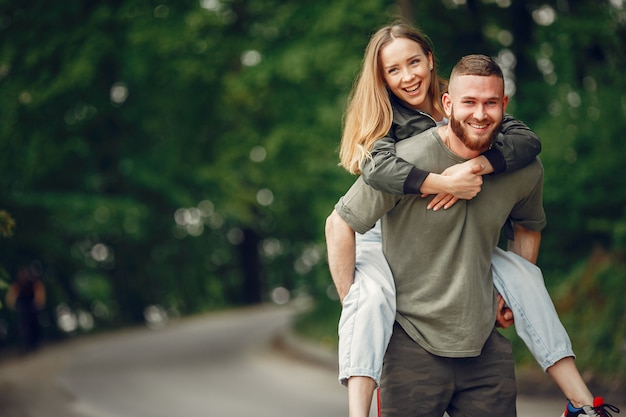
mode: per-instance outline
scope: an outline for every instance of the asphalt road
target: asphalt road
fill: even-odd
[[[284,358],[272,349],[273,338],[288,328],[291,312],[288,308],[252,308],[188,320],[162,330],[136,332],[84,347],[61,374],[61,382],[79,401],[76,407],[89,417],[189,417],[206,416],[225,417],[336,416],[345,415],[344,393],[328,370],[307,366],[294,359]]]
[[[4,417],[308,417],[347,417],[347,391],[337,383],[332,354],[288,343],[289,349],[276,347],[275,341],[288,330],[293,311],[287,307],[255,307],[218,313],[185,319],[158,330],[143,328],[90,337],[65,345],[43,350],[31,357],[0,363],[0,414]],[[561,398],[553,399],[519,397],[518,416],[561,416],[564,404]]]

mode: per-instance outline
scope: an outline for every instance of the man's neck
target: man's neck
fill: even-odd
[[[471,159],[476,157],[480,155],[480,151],[473,150],[465,146],[465,144],[457,137],[449,126],[449,124],[447,124],[438,128],[438,132],[444,143],[452,152],[461,157],[467,159]]]

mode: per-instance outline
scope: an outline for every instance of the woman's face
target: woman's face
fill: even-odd
[[[384,80],[391,92],[413,108],[429,112],[431,111],[431,101],[428,95],[431,80],[432,56],[426,54],[420,44],[410,39],[404,38],[396,38],[380,50],[379,57]]]

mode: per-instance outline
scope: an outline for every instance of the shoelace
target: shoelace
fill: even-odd
[[[593,407],[593,408],[596,412],[598,416],[599,417],[613,417],[613,416],[608,410],[612,411],[616,413],[620,413],[620,409],[612,404],[605,403],[598,407]]]

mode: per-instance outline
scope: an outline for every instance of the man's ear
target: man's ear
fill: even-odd
[[[507,111],[506,110],[508,104],[509,98],[508,96],[504,96],[503,101],[503,113]]]
[[[445,92],[442,96],[441,100],[442,100],[443,109],[447,118],[450,118],[452,105],[451,98],[448,92]]]

